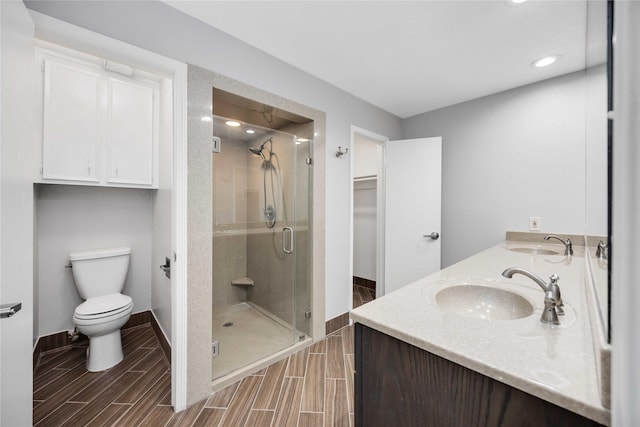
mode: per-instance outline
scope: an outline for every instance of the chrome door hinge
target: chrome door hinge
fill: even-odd
[[[304,314],[305,319],[310,319],[311,317],[312,312],[310,311],[306,311]]]
[[[213,135],[211,143],[212,142],[211,148],[213,153],[220,153],[221,149],[221,138]]]
[[[313,163],[313,162],[312,158],[308,157],[306,157],[305,161],[307,165],[312,165]]]

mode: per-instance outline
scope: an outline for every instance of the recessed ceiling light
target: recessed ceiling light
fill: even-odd
[[[245,132],[248,134],[253,134],[256,132],[252,129],[247,129]]]
[[[550,55],[538,59],[531,63],[531,66],[535,68],[541,68],[546,67],[554,63],[559,59],[560,55]]]
[[[511,7],[511,8],[520,6],[523,3],[527,2],[527,0],[503,0],[505,4],[506,7]]]
[[[212,121],[212,117],[208,116],[204,116],[200,119],[204,122],[210,122]]]
[[[225,124],[232,127],[238,127],[242,124],[236,121],[228,120],[230,121],[226,121]]]

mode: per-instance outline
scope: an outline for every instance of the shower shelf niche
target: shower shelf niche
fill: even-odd
[[[232,286],[244,286],[242,287],[254,286],[254,280],[248,277],[241,277],[243,278],[238,278],[231,281]]]

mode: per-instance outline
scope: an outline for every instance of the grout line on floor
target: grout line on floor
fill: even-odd
[[[278,398],[275,406],[274,413],[274,414],[271,421],[270,426],[272,426],[274,421],[275,421],[275,414],[280,404],[282,396],[282,391],[285,384],[285,378],[287,378],[286,374],[288,370],[289,366],[291,362],[292,355],[291,355],[287,357],[287,361],[286,365],[284,369],[282,380],[278,394]],[[250,426],[245,426],[248,427],[252,427]]]

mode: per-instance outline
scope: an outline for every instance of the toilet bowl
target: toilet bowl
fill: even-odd
[[[89,337],[89,347],[87,351],[87,360],[86,364],[88,371],[95,372],[105,370],[118,364],[123,358],[120,328],[129,320],[133,307],[133,300],[128,296],[119,293],[100,297],[92,298],[79,305],[74,312],[73,321],[79,332]]]
[[[126,247],[78,252],[69,255],[69,260],[71,264],[75,283],[80,295],[85,301],[76,308],[73,315],[73,321],[79,332],[89,337],[89,346],[87,350],[87,360],[86,365],[88,370],[94,372],[106,370],[118,364],[123,358],[120,329],[129,319],[134,307],[132,298],[121,293],[123,288],[128,268],[131,249]]]

